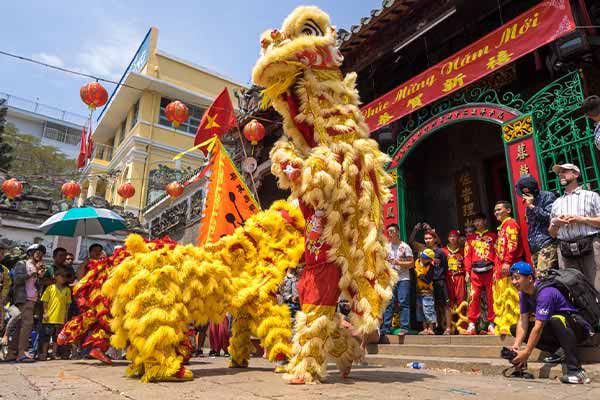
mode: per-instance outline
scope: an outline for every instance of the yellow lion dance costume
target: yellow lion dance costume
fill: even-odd
[[[298,209],[280,200],[268,210],[257,214],[247,220],[245,226],[215,243],[204,247],[186,246],[166,241],[145,242],[139,235],[130,235],[125,242],[130,256],[114,267],[109,278],[102,287],[102,293],[112,300],[111,313],[112,345],[117,348],[127,348],[127,359],[131,361],[126,374],[141,377],[142,382],[190,380],[193,374],[182,366],[188,351],[184,341],[188,323],[200,325],[210,320],[217,322],[222,320],[227,311],[235,316],[229,349],[234,367],[244,367],[248,365],[251,348],[250,335],[257,335],[267,350],[269,361],[286,359],[291,354],[291,323],[288,306],[278,304],[275,295],[288,267],[297,267],[304,251],[302,236],[304,221]]]
[[[298,284],[302,312],[297,313],[292,355],[286,377],[293,384],[320,382],[326,376],[326,357],[334,358],[344,377],[349,373],[352,362],[362,356],[359,346],[340,325],[341,317],[335,311],[340,295],[351,302],[351,324],[365,335],[378,328],[385,308],[392,295],[391,289],[398,277],[387,263],[383,231],[382,206],[388,199],[392,181],[383,168],[390,159],[378,149],[377,143],[369,138],[369,130],[358,107],[359,97],[355,87],[356,73],[351,73],[343,77],[339,68],[344,58],[335,46],[336,32],[327,15],[316,7],[299,7],[287,17],[281,30],[269,30],[261,36],[262,53],[253,70],[253,82],[263,87],[263,108],[272,105],[282,116],[286,136],[277,142],[271,152],[272,172],[278,178],[280,187],[291,189],[293,197],[297,198],[306,221],[305,236],[305,267]]]

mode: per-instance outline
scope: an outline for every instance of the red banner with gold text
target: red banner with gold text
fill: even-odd
[[[361,108],[363,114],[371,132],[378,129],[470,84],[540,47],[545,45],[574,30],[576,26],[568,0],[546,0],[454,55],[432,67],[391,91]]]

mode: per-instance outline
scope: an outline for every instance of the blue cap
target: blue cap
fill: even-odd
[[[534,274],[534,272],[530,264],[524,261],[520,261],[515,263],[510,267],[510,272],[511,274],[516,273],[527,276],[531,275],[532,277]]]

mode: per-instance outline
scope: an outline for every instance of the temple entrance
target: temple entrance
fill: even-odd
[[[492,226],[496,226],[492,211],[496,200],[511,200],[511,194],[504,147],[502,139],[501,128],[498,124],[479,120],[466,120],[445,127],[431,135],[417,145],[406,158],[401,167],[404,180],[405,194],[406,231],[409,232],[417,222],[426,222],[435,227],[443,242],[449,230],[457,228],[464,232],[465,225],[471,225],[473,215],[478,212],[484,212],[488,217],[488,223]]]

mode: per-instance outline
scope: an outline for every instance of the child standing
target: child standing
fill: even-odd
[[[48,287],[44,292],[41,298],[43,305],[44,312],[43,317],[43,325],[41,343],[41,351],[39,356],[39,360],[43,361],[47,359],[50,340],[52,340],[52,358],[55,358],[58,353],[57,338],[67,319],[68,311],[71,300],[71,293],[69,287],[66,285],[67,281],[66,272],[63,268],[56,272],[55,279],[56,282]]]
[[[423,335],[434,335],[433,326],[437,319],[435,310],[435,306],[433,294],[433,270],[432,266],[435,255],[434,251],[428,248],[422,251],[415,263],[415,269],[417,281],[417,286],[416,290],[417,298],[417,321],[423,322],[423,330],[418,334]]]

